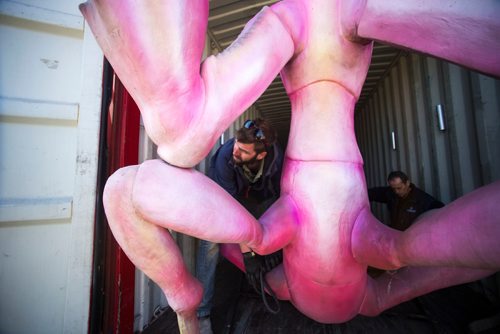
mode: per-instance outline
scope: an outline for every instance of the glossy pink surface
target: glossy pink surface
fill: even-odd
[[[81,9],[109,61],[140,107],[148,134],[158,146],[161,159],[118,170],[107,182],[104,201],[109,223],[117,240],[134,264],[160,285],[178,316],[182,332],[194,333],[198,331],[195,311],[201,297],[201,285],[187,272],[178,249],[166,228],[216,242],[245,244],[263,255],[284,248],[284,263],[266,276],[280,298],[288,299],[307,316],[324,323],[344,322],[358,314],[375,315],[389,307],[435,289],[478,279],[498,270],[500,266],[500,205],[500,181],[482,188],[440,209],[422,216],[417,223],[404,233],[392,230],[379,223],[370,213],[362,164],[354,133],[353,109],[365,79],[371,56],[372,40],[379,40],[435,55],[500,77],[499,1],[413,1],[381,0],[351,1],[329,0],[286,0],[264,9],[248,23],[241,35],[227,50],[200,63],[207,21],[208,1],[88,1]],[[227,193],[205,176],[190,168],[205,157],[223,131],[257,98],[280,71],[292,106],[291,126],[282,180],[282,196],[258,222]],[[365,273],[368,265],[386,269],[401,269],[373,280]],[[229,245],[224,252],[241,267],[241,254]]]

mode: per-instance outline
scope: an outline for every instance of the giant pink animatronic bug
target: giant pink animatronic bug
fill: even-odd
[[[389,229],[377,221],[370,213],[362,164],[353,129],[353,110],[369,66],[373,39],[428,53],[500,77],[500,2],[495,0],[474,1],[396,0],[286,0],[265,8],[249,22],[239,38],[223,53],[200,62],[204,44],[209,1],[157,1],[103,0],[87,2],[81,9],[109,61],[139,106],[148,135],[158,146],[159,159],[119,170],[108,181],[105,191],[105,208],[114,236],[132,261],[162,288],[171,307],[177,312],[181,331],[194,334],[198,328],[195,311],[202,294],[201,285],[186,270],[179,251],[166,228],[216,242],[245,244],[262,255],[284,248],[284,262],[266,276],[279,298],[289,300],[304,314],[318,321],[327,323],[344,322],[358,314],[375,315],[391,306],[432,290],[481,278],[500,269],[500,181],[479,189],[425,216],[404,233]],[[190,168],[206,156],[220,135],[265,89],[280,71],[292,108],[291,126],[282,181],[282,196],[258,222],[228,194],[205,176]],[[405,268],[392,277],[384,275],[375,280],[366,275],[367,265],[385,269]]]

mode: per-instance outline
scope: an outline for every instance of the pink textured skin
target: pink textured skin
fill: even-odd
[[[139,106],[149,135],[157,145],[161,159],[118,170],[107,182],[104,200],[108,220],[115,237],[132,261],[162,288],[170,304],[177,313],[182,333],[196,333],[198,329],[195,311],[202,294],[201,285],[187,272],[178,249],[166,228],[219,243],[245,244],[263,255],[284,248],[284,263],[267,275],[269,282],[280,298],[289,300],[307,316],[324,323],[344,322],[358,314],[375,315],[387,308],[435,289],[479,279],[496,271],[500,266],[500,205],[500,182],[481,188],[440,209],[422,216],[417,223],[404,233],[392,230],[379,223],[370,213],[362,164],[354,133],[353,109],[366,75],[371,56],[372,40],[379,40],[435,55],[500,77],[500,22],[500,2],[492,0],[475,1],[323,0],[286,0],[264,9],[248,24],[239,39],[227,50],[200,63],[207,21],[208,1],[88,1],[81,9],[105,54]],[[205,157],[219,136],[265,89],[280,70],[292,106],[291,126],[282,181],[282,196],[258,222],[216,183],[190,168]],[[373,281],[366,273],[367,265],[388,269],[404,268],[394,274],[386,274]],[[229,245],[222,251],[241,268],[242,259],[237,246]]]

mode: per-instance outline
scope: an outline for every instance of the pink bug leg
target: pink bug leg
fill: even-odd
[[[80,7],[106,57],[138,105],[149,137],[158,145],[158,153],[163,160],[180,167],[193,167],[206,156],[224,130],[259,97],[293,55],[294,43],[285,25],[272,10],[266,7],[249,22],[238,39],[227,49],[216,56],[211,56],[201,62],[205,41],[208,13],[208,1],[173,1],[91,0]]]
[[[141,165],[134,186],[133,199],[135,207],[143,219],[153,224],[174,230],[188,235],[218,243],[241,243],[251,245],[261,243],[263,231],[261,226],[253,216],[230,195],[213,181],[201,173],[193,169],[185,169],[172,166],[160,160],[148,160]]]
[[[357,261],[379,268],[392,269],[403,267],[394,274],[387,273],[370,282],[361,311],[364,315],[374,315],[389,307],[434,290],[479,279],[492,274],[500,268],[500,247],[498,240],[500,229],[498,222],[500,211],[498,204],[500,197],[500,181],[480,188],[460,198],[441,209],[430,211],[420,217],[414,225],[404,232],[395,231],[381,224],[366,209],[358,218],[352,233],[352,252]]]
[[[500,243],[498,242],[500,235],[500,181],[488,185],[480,188],[461,197],[440,209],[429,212],[418,219],[416,223],[403,233],[396,244],[395,250],[401,265],[422,266],[455,266],[482,269],[500,269]]]
[[[438,289],[442,288],[474,281],[493,274],[496,270],[478,269],[473,269],[454,267],[406,267],[394,272],[387,272],[375,279],[369,279],[365,298],[360,309],[360,314],[370,316],[375,316],[387,309],[406,301]]]
[[[492,184],[480,188],[459,198],[442,208],[430,211],[421,216],[417,220],[410,228],[403,232],[393,230],[381,224],[365,209],[358,217],[352,232],[352,251],[355,258],[358,262],[384,269],[395,269],[405,266],[430,266],[463,267],[482,269],[500,269],[500,244],[498,240],[500,233],[500,207],[498,203],[500,199],[500,180]]]
[[[164,228],[148,222],[139,215],[133,202],[133,193],[139,166],[132,166],[118,170],[107,181],[103,199],[109,224],[115,238],[131,261],[149,277],[159,285],[173,310],[177,313],[179,326],[181,333],[199,333],[198,322],[196,315],[196,309],[201,300],[203,288],[200,283],[191,276],[185,265],[181,254],[176,243],[172,238],[169,232]]]
[[[296,236],[298,225],[298,213],[293,198],[285,193],[265,212],[259,220],[259,223],[262,225],[263,235],[262,239],[259,244],[247,245],[259,254],[264,255],[270,254],[279,250],[287,246]]]
[[[258,245],[263,238],[261,225],[235,200],[214,182],[202,174],[192,169],[183,169],[169,165],[160,160],[150,160],[139,166],[122,168],[110,177],[106,185],[104,201],[109,224],[117,241],[134,264],[159,285],[165,294],[170,305],[178,315],[178,321],[183,333],[196,333],[198,324],[196,309],[201,299],[202,289],[201,285],[187,270],[183,263],[181,254],[167,229],[173,230],[218,243],[231,242]]]
[[[401,267],[395,248],[395,244],[402,233],[383,224],[372,215],[369,206],[361,211],[356,220],[351,235],[351,240],[352,254],[356,261],[376,268],[390,270],[397,269]]]
[[[463,0],[448,0],[438,1],[430,0],[410,1],[388,0],[357,0],[357,1],[343,1],[343,28],[354,39],[362,38],[379,41],[426,53],[490,74],[500,77],[500,63],[497,58],[500,53],[500,41],[498,37],[500,33],[500,2],[495,0],[487,0],[479,2]]]
[[[278,299],[283,300],[290,300],[291,298],[289,288],[284,269],[284,265],[280,264],[272,270],[266,275],[266,280]]]

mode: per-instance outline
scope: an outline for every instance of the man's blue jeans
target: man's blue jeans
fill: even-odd
[[[205,317],[210,315],[215,287],[215,273],[219,258],[219,244],[204,240],[199,240],[196,267],[196,278],[201,281],[204,291],[203,298],[197,312],[197,317]]]

